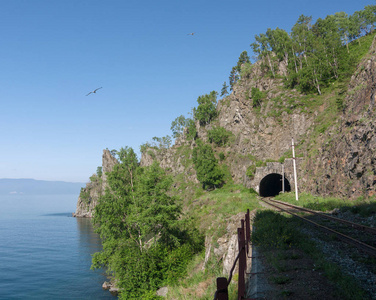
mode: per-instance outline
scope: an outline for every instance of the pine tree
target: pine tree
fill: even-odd
[[[227,88],[228,90],[228,87],[226,83],[226,80],[223,84],[221,92],[221,95],[220,96],[222,97],[227,95],[228,93]]]
[[[232,91],[234,86],[239,79],[239,72],[236,66],[234,67],[233,67],[229,77],[230,90]]]
[[[241,69],[241,66],[244,64],[248,63],[248,64],[250,63],[250,59],[248,55],[247,51],[243,51],[240,55],[240,56],[238,60],[237,65],[236,67],[238,72],[240,73]]]

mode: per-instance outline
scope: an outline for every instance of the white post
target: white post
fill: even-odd
[[[282,193],[286,192],[285,191],[284,180],[284,165],[282,162]]]
[[[294,141],[292,137],[292,149],[293,161],[294,175],[295,189],[296,201],[298,201],[298,190],[297,181],[296,164],[295,152],[294,145]]]

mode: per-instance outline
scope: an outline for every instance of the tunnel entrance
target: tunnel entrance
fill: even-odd
[[[261,180],[259,188],[259,192],[260,196],[265,197],[270,197],[278,195],[282,190],[282,174],[273,173],[266,176]],[[285,176],[284,180],[285,192],[289,192],[291,191],[291,187],[289,181],[288,181]]]

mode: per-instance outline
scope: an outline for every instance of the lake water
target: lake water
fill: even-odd
[[[108,291],[104,291],[101,286],[106,279],[102,270],[90,270],[92,254],[101,250],[100,237],[94,232],[89,219],[71,217],[71,213],[74,211],[78,195],[44,195],[40,196],[14,195],[0,196],[0,299],[116,299]]]

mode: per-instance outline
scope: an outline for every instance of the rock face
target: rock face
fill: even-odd
[[[181,146],[184,145],[192,149],[196,143],[183,140],[178,140],[172,148],[166,149],[158,149],[150,148],[144,153],[142,155],[140,163],[140,166],[147,166],[151,165],[154,160],[157,160],[162,168],[169,171],[173,176],[180,175],[184,176],[185,180],[197,183],[199,182],[196,176],[196,172],[192,165],[187,165],[186,162],[187,160],[191,159],[190,153],[183,153]]]
[[[371,196],[376,194],[376,113],[375,109],[376,91],[376,40],[374,40],[369,53],[358,66],[356,71],[351,80],[347,92],[344,111],[337,125],[327,130],[327,134],[321,136],[316,142],[323,145],[315,159],[306,159],[304,170],[310,170],[304,173],[303,178],[306,183],[303,188],[308,191],[324,195],[330,194],[353,198],[361,196]]]
[[[100,179],[96,173],[91,178],[91,182],[87,183],[85,188],[82,189],[80,195],[78,199],[76,211],[73,215],[75,217],[92,217],[93,215],[94,209],[98,202],[99,197],[104,192],[107,185],[107,177],[106,173],[111,172],[113,168],[118,162],[111,154],[108,150],[104,150],[102,157],[102,174]]]

